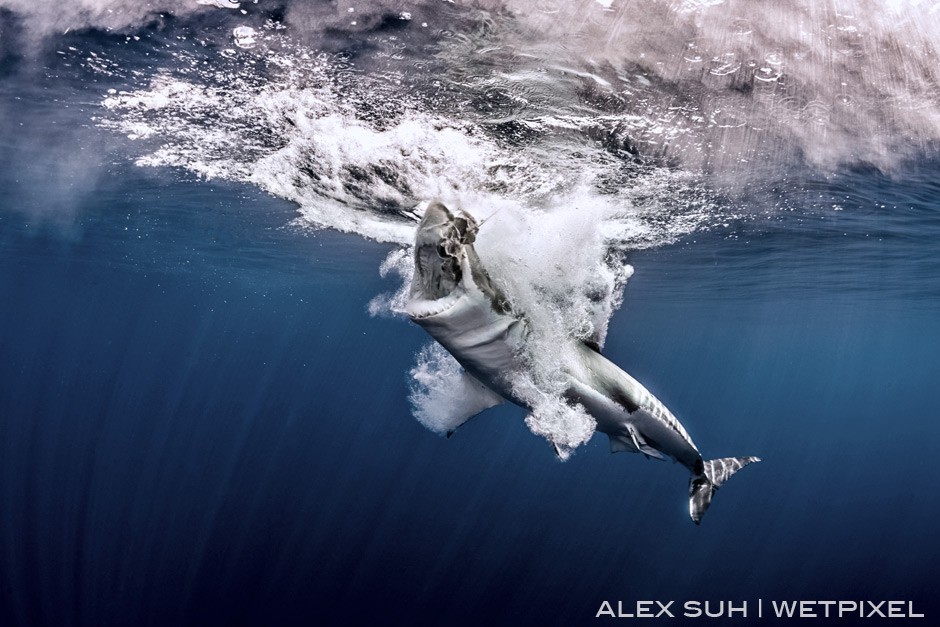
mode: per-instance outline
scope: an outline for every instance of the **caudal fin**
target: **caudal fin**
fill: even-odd
[[[694,523],[698,525],[711,502],[715,491],[719,488],[733,475],[739,470],[748,464],[761,461],[759,457],[738,457],[734,458],[724,458],[704,461],[702,472],[690,479],[689,500],[690,515]]]

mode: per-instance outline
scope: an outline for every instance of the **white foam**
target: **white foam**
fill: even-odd
[[[555,395],[544,393],[533,387],[530,393],[535,400],[532,410],[525,419],[525,423],[534,434],[543,437],[553,444],[557,455],[563,461],[567,461],[576,448],[588,442],[594,433],[597,422],[579,405],[570,406]]]
[[[342,112],[332,112],[326,115],[311,115],[299,108],[292,117],[294,129],[286,146],[260,160],[253,169],[251,180],[271,192],[298,202],[304,219],[310,224],[351,232],[382,241],[409,243],[413,237],[413,225],[384,215],[375,207],[390,207],[402,212],[422,199],[452,195],[479,175],[486,165],[488,155],[486,146],[457,127],[427,114],[413,113],[387,128],[377,129]],[[298,179],[297,171],[316,171],[316,177]]]
[[[520,357],[524,367],[511,376],[514,393],[532,410],[525,422],[532,432],[551,441],[562,459],[566,459],[576,447],[589,440],[596,423],[581,407],[568,405],[564,397],[568,385],[564,368],[575,356],[567,354],[574,342],[589,340],[603,344],[611,315],[621,303],[624,285],[634,270],[612,252],[607,234],[613,229],[621,237],[645,231],[640,221],[622,203],[599,198],[588,189],[576,189],[568,196],[539,211],[499,211],[482,229],[477,240],[478,252],[491,277],[509,299],[514,310],[528,319],[530,332],[524,352]]]
[[[241,25],[233,29],[233,37],[236,45],[241,48],[246,49],[252,48],[258,43],[259,34],[256,30],[248,26]]]
[[[615,233],[617,238],[638,241],[647,230],[623,199],[604,198],[585,188],[578,188],[567,196],[553,199],[553,203],[541,209],[507,207],[496,212],[481,229],[476,247],[494,280],[520,310],[533,319],[534,327],[551,336],[549,342],[565,335],[604,342],[609,317],[620,303],[623,288],[633,269],[611,253],[610,233]]]
[[[227,9],[238,9],[240,6],[240,2],[233,0],[196,0],[196,3],[200,5],[210,6]]]
[[[246,181],[299,204],[301,227],[332,228],[379,240],[406,244],[411,241],[414,226],[402,215],[421,200],[440,198],[486,214],[507,201],[521,211],[577,200],[577,211],[590,211],[590,206],[626,207],[637,190],[648,197],[658,184],[668,198],[682,174],[662,170],[633,180],[614,194],[598,195],[593,182],[621,164],[603,149],[576,146],[524,149],[501,146],[469,121],[445,117],[380,81],[371,84],[369,75],[356,75],[355,90],[337,79],[338,66],[328,56],[311,57],[306,47],[295,47],[275,23],[263,28],[265,43],[278,49],[232,51],[228,66],[202,69],[185,61],[183,74],[157,73],[144,88],[107,95],[102,104],[114,114],[100,122],[134,138],[159,138],[162,144],[137,160],[141,165],[183,167],[203,177]],[[690,204],[673,223],[655,219],[644,229],[634,223],[624,232],[621,224],[610,221],[607,239],[628,246],[647,246],[669,241],[693,228],[707,216]],[[584,117],[540,116],[525,122],[534,129],[583,129],[599,121]],[[260,31],[239,26],[233,35],[249,37],[261,38]],[[636,119],[622,118],[611,124],[639,124]],[[362,109],[378,111],[377,118],[361,115]],[[647,201],[645,212],[659,211]]]
[[[391,315],[405,317],[407,313],[405,309],[409,296],[410,288],[414,270],[414,263],[413,259],[414,247],[405,247],[392,250],[380,266],[380,275],[384,278],[395,276],[400,282],[398,289],[394,292],[381,294],[373,298],[368,305],[368,310],[371,316]]]
[[[430,430],[442,435],[453,431],[469,418],[486,409],[502,402],[500,397],[467,375],[456,360],[439,344],[431,343],[422,348],[416,358],[416,363],[410,372],[412,380],[410,397],[415,417]]]

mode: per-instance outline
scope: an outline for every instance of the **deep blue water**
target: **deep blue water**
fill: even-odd
[[[937,409],[938,300],[896,293],[750,289],[767,281],[786,285],[809,273],[803,265],[773,252],[747,263],[723,255],[722,239],[635,254],[636,272],[613,324],[606,352],[642,380],[684,419],[703,451],[714,454],[758,454],[766,459],[721,492],[700,529],[685,517],[685,472],[629,456],[612,457],[599,436],[564,464],[522,425],[522,410],[502,407],[476,419],[448,441],[432,435],[409,416],[404,375],[424,336],[400,320],[368,317],[365,303],[386,286],[375,270],[387,247],[331,232],[307,235],[283,227],[292,208],[249,189],[178,181],[176,175],[117,167],[64,228],[5,209],[0,271],[0,373],[3,612],[15,624],[233,624],[412,622],[580,624],[593,617],[602,599],[909,599],[935,610]],[[847,254],[833,263],[859,266],[872,275],[901,273],[902,267],[877,268]]]
[[[86,124],[92,100],[63,114],[45,88],[8,79],[3,91],[0,159],[0,625],[571,624],[591,623],[602,601],[902,600],[931,617],[937,616],[939,402],[940,348],[940,162],[925,158],[892,175],[850,168],[751,200],[787,208],[766,220],[748,219],[629,257],[636,270],[613,322],[604,352],[649,387],[683,421],[705,456],[758,455],[765,459],[722,489],[700,528],[688,522],[685,470],[635,456],[611,454],[599,435],[564,464],[524,426],[522,409],[504,406],[486,412],[446,440],[425,429],[410,415],[406,374],[427,336],[404,320],[369,316],[368,300],[394,286],[376,271],[391,246],[332,231],[307,232],[290,226],[296,207],[246,185],[199,181],[183,171],[134,167],[121,140]],[[54,107],[62,130],[38,136],[29,132]]]

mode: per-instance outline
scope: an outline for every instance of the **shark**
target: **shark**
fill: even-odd
[[[414,249],[414,272],[405,309],[409,319],[421,327],[454,357],[474,383],[493,393],[483,398],[497,399],[470,410],[453,429],[481,411],[505,399],[531,411],[530,405],[513,384],[513,374],[529,366],[525,351],[533,328],[525,313],[517,311],[489,274],[474,246],[481,225],[469,214],[462,211],[452,212],[439,200],[428,203],[417,227]],[[611,452],[639,453],[654,459],[671,459],[689,470],[689,516],[698,526],[716,491],[743,467],[761,460],[756,456],[734,457],[705,460],[684,427],[668,408],[640,383],[602,354],[598,343],[571,337],[566,362],[561,365],[564,381],[563,401],[573,407],[579,406],[596,421],[596,430],[609,436]]]

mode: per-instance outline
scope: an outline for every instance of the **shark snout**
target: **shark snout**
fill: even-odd
[[[427,206],[419,224],[416,239],[416,246],[431,245],[438,247],[442,257],[447,256],[457,257],[460,247],[474,242],[478,227],[473,218],[462,212],[460,216],[455,216],[444,204],[438,201],[432,201]]]
[[[419,241],[423,239],[427,240],[432,239],[439,240],[443,238],[445,232],[455,219],[452,213],[440,202],[434,201],[427,206],[419,223],[417,236]]]

